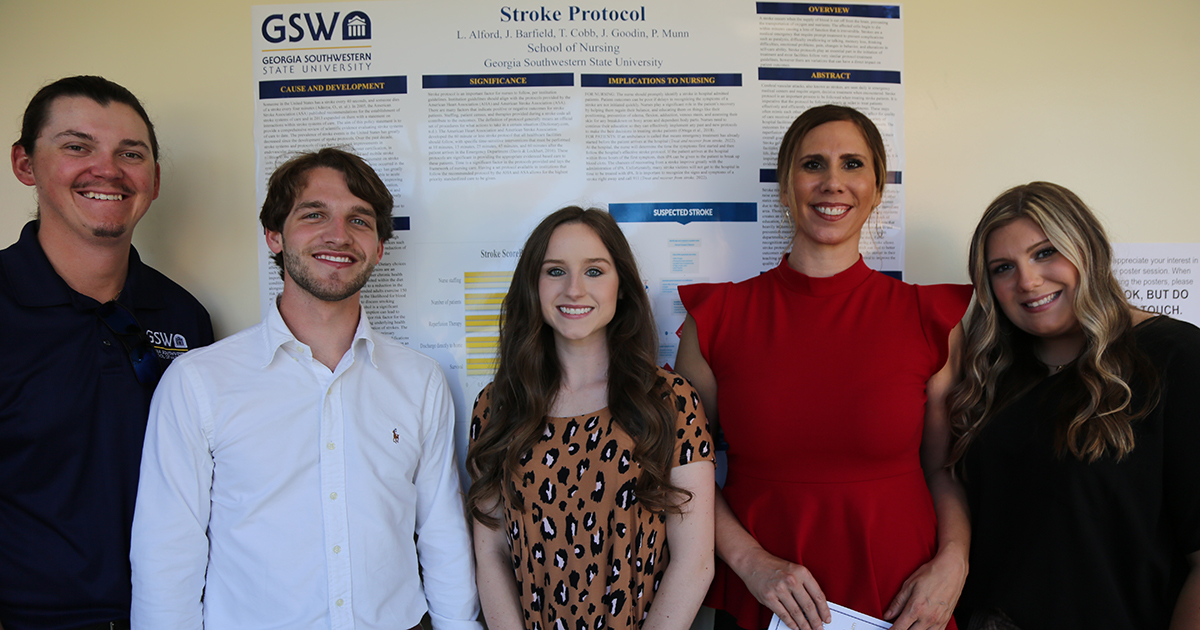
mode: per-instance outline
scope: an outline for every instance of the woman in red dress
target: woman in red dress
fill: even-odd
[[[895,629],[955,627],[951,616],[967,572],[969,528],[963,491],[945,467],[950,439],[942,401],[955,380],[959,323],[971,294],[969,285],[912,286],[866,267],[858,250],[863,224],[882,201],[886,177],[885,148],[878,130],[866,116],[850,108],[829,105],[810,109],[797,118],[785,136],[779,154],[780,198],[796,228],[791,251],[775,269],[743,282],[680,287],[680,295],[688,312],[675,368],[695,384],[710,419],[719,420],[728,444],[728,479],[716,502],[718,570],[706,603],[719,610],[717,627],[763,629],[776,613],[789,628],[808,630],[831,620],[827,600],[894,623]]]

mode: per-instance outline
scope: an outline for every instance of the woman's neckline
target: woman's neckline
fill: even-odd
[[[1050,379],[1063,373],[1078,360],[1079,355],[1060,365],[1052,365],[1038,359],[1038,362],[1050,371],[1045,378]],[[1136,333],[1148,327],[1161,320],[1170,319],[1165,316],[1160,314],[1151,313],[1150,316],[1132,325],[1130,329],[1130,333]]]
[[[848,292],[859,286],[876,272],[866,265],[861,255],[855,263],[845,270],[828,277],[815,277],[804,274],[790,267],[788,263],[789,254],[785,254],[780,264],[776,269],[778,276],[785,286],[799,293],[812,296],[825,296]]]
[[[547,419],[562,420],[566,420],[584,417],[598,416],[610,408],[606,405],[593,411],[577,414],[564,416],[548,415],[546,417]]]

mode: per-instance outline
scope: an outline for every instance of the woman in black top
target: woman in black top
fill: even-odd
[[[1200,628],[1200,399],[1200,328],[1131,307],[1111,272],[1111,248],[1095,216],[1072,192],[1055,184],[1036,182],[1007,190],[987,208],[972,239],[969,268],[976,293],[965,331],[963,377],[950,395],[955,467],[966,483],[973,526],[970,572],[956,616],[965,628],[1090,628]]]

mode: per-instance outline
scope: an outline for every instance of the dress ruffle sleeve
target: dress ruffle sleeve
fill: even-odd
[[[710,355],[711,344],[721,324],[725,309],[726,298],[732,283],[721,283],[719,284],[698,284],[678,286],[678,292],[685,308],[696,323],[700,350],[705,360],[711,362]]]
[[[944,366],[948,358],[948,341],[951,330],[961,321],[965,313],[973,292],[972,285],[944,284],[936,285],[915,285],[923,331],[935,358],[933,369],[935,373]]]

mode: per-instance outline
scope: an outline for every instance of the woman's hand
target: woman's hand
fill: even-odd
[[[716,544],[717,555],[734,571],[760,603],[772,611],[792,630],[821,630],[831,619],[827,602],[823,593],[812,574],[804,567],[778,557],[765,550],[741,524],[718,489],[715,496]]]
[[[742,565],[749,567],[748,571],[739,575],[747,587],[760,603],[767,607],[783,621],[791,630],[820,630],[831,618],[826,598],[810,571],[801,565],[792,563],[773,555],[759,547],[755,552],[748,554]]]
[[[883,614],[885,619],[895,619],[892,627],[896,630],[920,630],[944,628],[951,618],[967,576],[969,562],[970,528],[965,491],[946,466],[950,450],[950,432],[946,409],[946,396],[958,379],[962,329],[959,323],[950,333],[947,363],[927,383],[927,402],[921,448],[921,462],[937,518],[938,549],[934,557],[908,577]]]
[[[896,630],[939,630],[946,627],[953,613],[967,575],[967,565],[962,560],[963,554],[954,552],[953,546],[946,546],[931,560],[920,567],[908,577],[883,614],[885,620],[895,619],[892,627]]]

